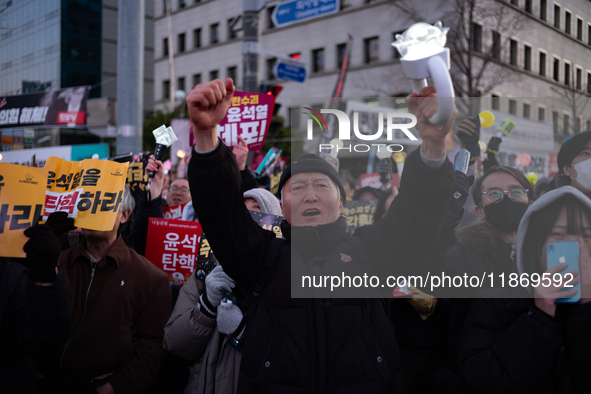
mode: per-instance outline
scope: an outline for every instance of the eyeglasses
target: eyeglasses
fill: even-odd
[[[180,191],[181,194],[187,194],[190,192],[189,188],[185,187],[181,187],[180,190],[178,187],[174,186],[174,187],[169,188],[169,190],[171,193],[175,193]]]
[[[527,194],[530,190],[518,187],[517,187],[506,191],[496,188],[492,188],[482,193],[487,197],[489,202],[493,203],[497,203],[501,201],[506,193],[510,199],[516,202],[520,202],[527,201]]]

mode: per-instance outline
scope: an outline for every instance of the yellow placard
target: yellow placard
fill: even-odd
[[[9,257],[27,257],[22,248],[28,239],[24,234],[24,230],[36,224],[41,217],[44,200],[48,173],[46,169],[4,163],[0,163],[0,256]]]
[[[53,212],[62,211],[67,212],[69,217],[74,218],[74,226],[99,231],[109,231],[113,229],[116,216],[120,209],[124,191],[129,163],[120,163],[112,161],[89,159],[78,162],[65,160],[51,156],[46,161],[45,168],[48,172],[46,187],[46,194],[43,213],[44,220]]]

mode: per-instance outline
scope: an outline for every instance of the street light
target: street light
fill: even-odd
[[[450,50],[444,47],[446,40],[446,35],[449,28],[443,28],[441,22],[431,25],[421,22],[413,25],[402,34],[396,35],[397,41],[391,44],[402,54],[401,62],[404,72],[410,80],[413,92],[418,93],[422,88],[427,86],[427,78],[431,77],[436,88],[438,98],[450,98],[442,100],[438,99],[438,112],[427,120],[432,124],[437,125],[441,128],[452,117],[454,106],[454,96],[453,85],[449,74],[450,62]]]

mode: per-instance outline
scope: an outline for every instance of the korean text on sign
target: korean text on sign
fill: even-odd
[[[113,228],[116,216],[120,209],[127,175],[128,163],[120,163],[109,161],[90,159],[79,162],[68,161],[51,156],[47,161],[44,168],[48,171],[43,217],[45,220],[52,213],[58,211],[66,211],[69,217],[74,217],[74,225],[78,227],[101,231],[109,231]]]
[[[264,94],[241,92],[235,91],[232,99],[232,103],[226,115],[217,127],[217,134],[229,148],[238,143],[238,134],[243,137],[251,151],[261,151],[272,117],[275,99],[273,96]]]
[[[186,281],[195,270],[196,259],[198,252],[201,233],[201,226],[195,222],[167,219],[150,218],[148,230],[146,253],[146,258],[169,275],[170,279],[174,273],[181,273]]]
[[[23,233],[25,229],[37,224],[41,216],[45,193],[47,170],[33,167],[28,167],[12,164],[0,163],[0,256],[9,257],[27,257],[22,248],[28,239]]]

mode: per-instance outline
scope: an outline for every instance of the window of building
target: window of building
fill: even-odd
[[[558,123],[559,121],[559,114],[557,111],[553,111],[552,115],[553,129],[554,134],[558,135],[559,127]]]
[[[558,82],[559,80],[560,62],[560,60],[556,58],[554,58],[553,65],[553,79]]]
[[[531,104],[525,103],[523,105],[523,117],[527,119],[530,119]]]
[[[341,69],[344,57],[345,57],[346,51],[346,43],[341,43],[343,44],[338,44],[336,47],[336,69]]]
[[[186,2],[188,1],[184,0],[178,0],[178,7],[181,8],[185,8],[186,6]]]
[[[587,91],[590,95],[591,93],[591,73],[588,72],[587,75]]]
[[[563,114],[563,134],[565,135],[569,135],[570,133],[570,116],[567,114]]]
[[[531,14],[533,12],[532,7],[532,0],[525,0],[525,11]]]
[[[518,44],[516,40],[511,39],[510,42],[510,64],[516,66],[517,64]]]
[[[162,41],[163,43],[163,57],[168,56],[169,54],[168,42],[168,38],[164,38]]]
[[[178,35],[178,40],[177,38],[178,44],[178,52],[181,53],[185,51],[185,33],[182,33]]]
[[[516,115],[517,113],[517,101],[515,100],[510,99],[509,102],[509,113],[513,115]]]
[[[511,0],[511,4],[515,6],[518,6],[519,4],[519,0]]]
[[[227,67],[227,78],[231,78],[236,84],[237,74],[237,66]]]
[[[497,60],[501,60],[501,36],[499,32],[493,31],[492,34],[492,57]]]
[[[589,120],[587,120],[586,132],[587,131],[591,131],[591,119]]]
[[[185,77],[179,77],[177,81],[177,90],[180,90],[185,91]]]
[[[271,29],[276,27],[275,26],[272,19],[272,15],[274,11],[275,7],[276,6],[272,6],[268,8],[267,9],[267,29]]]
[[[471,49],[475,52],[482,52],[482,26],[476,23],[472,23],[471,39],[472,43],[472,47]]]
[[[588,27],[588,32],[587,36],[588,40],[588,45],[591,45],[591,24],[589,24]]]
[[[276,78],[274,74],[274,70],[273,70],[277,60],[276,58],[268,58],[266,62],[267,76],[267,80],[273,80]]]
[[[193,30],[193,47],[196,48],[200,48],[201,46],[201,28],[199,28]]]
[[[545,108],[541,107],[539,107],[538,110],[538,121],[545,121]]]
[[[379,41],[378,37],[372,37],[364,40],[364,61],[366,64],[373,63],[379,61]]]
[[[578,68],[576,70],[576,89],[581,90],[582,88],[582,69]]]
[[[169,80],[165,80],[162,85],[163,93],[163,99],[169,99],[170,97],[170,82]]]
[[[211,70],[210,73],[209,77],[210,81],[214,80],[219,78],[219,71],[217,70]]]
[[[559,6],[555,4],[554,7],[554,27],[560,29],[560,19],[561,10],[560,6]]]
[[[539,75],[542,76],[546,76],[546,54],[542,52],[540,52],[539,55]]]
[[[570,85],[570,75],[571,71],[570,68],[570,64],[566,63],[565,62],[564,71],[564,81],[565,85]]]
[[[312,50],[312,73],[316,73],[324,71],[324,49],[322,48],[318,48],[320,49],[316,49]]]
[[[343,10],[350,7],[351,5],[351,0],[340,0],[340,10]]]
[[[500,110],[500,98],[498,95],[492,94],[491,97],[491,105],[493,110],[501,111]]]
[[[571,20],[572,16],[570,12],[566,11],[565,14],[565,32],[570,35],[571,33]]]
[[[547,0],[540,0],[540,19],[544,21],[548,20],[547,19]]]
[[[201,84],[202,80],[201,74],[195,74],[192,76],[193,86],[194,87],[198,85]]]
[[[227,20],[228,32],[228,39],[233,39],[237,37],[237,31],[235,31],[232,25],[233,22],[235,18],[230,18]]]
[[[581,118],[579,117],[575,117],[573,121],[573,128],[574,134],[576,134],[580,133],[581,129]]]
[[[524,47],[524,69],[528,71],[531,71],[531,47],[526,45]]]
[[[581,41],[583,40],[583,20],[579,18],[577,18],[577,39]]]
[[[210,44],[215,44],[219,42],[219,23],[215,23],[215,24],[210,25]]]

